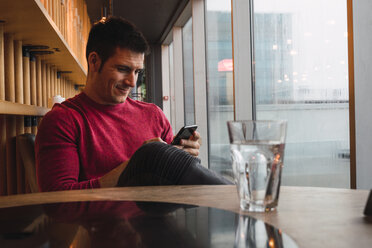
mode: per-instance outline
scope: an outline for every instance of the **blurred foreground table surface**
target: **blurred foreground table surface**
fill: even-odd
[[[294,187],[281,187],[278,210],[268,213],[248,213],[240,211],[235,186],[157,186],[152,187],[111,188],[103,189],[63,191],[9,196],[0,196],[0,214],[2,209],[12,207],[53,203],[58,203],[82,201],[127,201],[150,202],[163,202],[185,204],[216,208],[251,216],[272,225],[291,237],[300,247],[372,247],[372,222],[362,215],[369,191],[365,190],[332,189],[328,188]]]

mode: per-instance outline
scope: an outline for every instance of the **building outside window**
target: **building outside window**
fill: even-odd
[[[348,92],[347,8],[346,1],[328,0],[304,0],[300,1],[292,0],[253,0],[254,30],[254,57],[255,79],[254,84],[256,103],[255,107],[257,119],[287,119],[288,123],[285,165],[283,172],[283,185],[294,185],[336,187],[350,188],[349,113]]]
[[[349,110],[348,87],[347,9],[346,1],[331,0],[327,1],[315,0],[304,0],[300,2],[293,0],[252,0],[252,27],[247,26],[246,31],[251,33],[253,45],[252,49],[253,79],[247,78],[247,84],[252,83],[254,97],[246,101],[253,101],[254,116],[258,119],[283,119],[288,121],[287,140],[282,184],[287,185],[337,187],[350,188]],[[234,119],[234,93],[232,49],[232,20],[231,2],[227,0],[205,0],[206,73],[207,79],[208,138],[209,164],[210,168],[222,174],[231,174],[231,165],[228,136],[226,122]],[[193,74],[192,19],[190,18],[182,28],[182,35],[185,124],[193,124],[195,120],[195,107]],[[174,123],[175,103],[174,71],[173,44],[169,44],[171,123]]]

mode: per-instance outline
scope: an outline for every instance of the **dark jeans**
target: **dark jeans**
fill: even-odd
[[[145,186],[168,185],[210,185],[233,184],[230,181],[210,170],[204,167],[200,164],[200,160],[177,148],[160,142],[152,142],[142,146],[135,152],[126,168],[121,175],[118,182],[118,186]]]

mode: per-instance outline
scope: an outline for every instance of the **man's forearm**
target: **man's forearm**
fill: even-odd
[[[120,176],[126,167],[129,161],[129,160],[124,162],[103,176],[98,179],[101,188],[111,187],[115,187],[117,184]]]

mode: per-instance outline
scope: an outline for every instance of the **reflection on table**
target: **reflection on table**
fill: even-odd
[[[84,201],[123,201],[170,202],[184,204],[190,204],[221,209],[239,214],[248,215],[271,225],[281,230],[295,240],[300,248],[327,247],[347,248],[354,247],[371,247],[372,241],[372,222],[365,218],[363,212],[370,190],[361,190],[339,189],[307,187],[291,187],[281,186],[279,204],[276,211],[265,213],[241,213],[235,185],[221,185],[217,186],[207,185],[193,185],[191,186],[167,186],[110,188],[89,190],[75,190],[8,196],[0,197],[0,236],[1,242],[0,247],[4,247],[4,242],[9,241],[3,239],[6,230],[6,236],[17,235],[17,231],[47,228],[52,231],[54,226],[48,226],[51,216],[47,219],[37,216],[45,214],[44,209],[36,205],[36,210],[30,206],[34,204],[44,204]],[[213,213],[208,217],[202,217],[198,216],[191,218],[181,218],[180,225],[186,226],[186,230],[190,230],[191,226],[197,226],[195,234],[190,231],[192,235],[198,235],[199,239],[202,233],[210,232],[209,236],[203,239],[207,247],[217,247],[226,240],[230,241],[228,247],[234,247],[235,233],[238,221],[234,220],[229,222],[221,218],[213,218]],[[85,227],[81,225],[80,229],[83,233],[87,233]],[[38,245],[28,245],[28,247],[40,247],[41,240]],[[182,208],[174,211],[178,213],[186,210]],[[13,214],[6,213],[5,209],[13,211]],[[256,242],[261,243],[258,238],[256,234]],[[186,212],[190,212],[192,208],[187,208]],[[11,239],[13,244],[16,239]],[[283,241],[286,236],[282,235]],[[12,247],[23,247],[20,245]],[[25,206],[22,211],[21,206]]]
[[[79,202],[26,206],[0,209],[0,216],[2,221],[0,225],[0,247],[175,247],[179,248],[188,247],[298,247],[295,242],[280,230],[257,219],[218,209],[181,204],[123,201],[100,201],[96,202]]]

